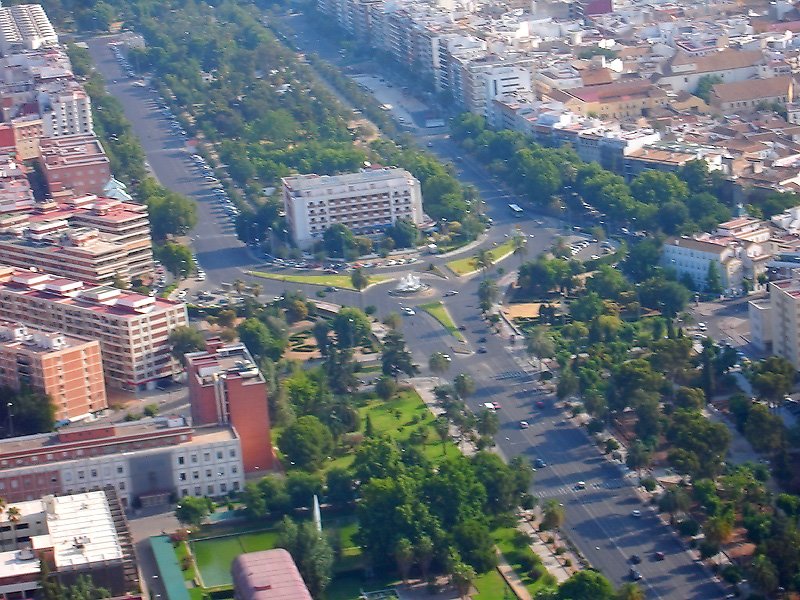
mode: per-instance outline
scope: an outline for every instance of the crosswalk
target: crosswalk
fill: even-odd
[[[571,495],[575,493],[584,493],[593,489],[618,489],[628,484],[621,478],[616,478],[600,482],[587,484],[585,490],[577,490],[575,484],[562,486],[554,488],[548,488],[545,490],[534,490],[534,495],[542,499]]]
[[[527,371],[519,370],[521,371],[507,371],[495,374],[494,378],[497,380],[520,379],[526,378],[527,379],[531,379],[534,377],[534,373]]]

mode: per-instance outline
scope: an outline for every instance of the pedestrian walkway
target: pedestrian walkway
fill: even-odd
[[[526,587],[517,573],[508,563],[503,555],[498,551],[498,563],[497,570],[506,582],[512,589],[516,597],[520,600],[532,600],[532,598]]]
[[[529,534],[532,540],[530,548],[541,560],[547,571],[554,576],[559,584],[566,580],[575,572],[580,569],[581,562],[578,557],[574,555],[556,532],[539,532],[529,520],[523,518],[519,520],[518,528],[525,533]],[[545,541],[550,537],[554,537],[554,546],[563,547],[568,550],[559,557],[555,555],[553,550]],[[568,558],[573,566],[566,567],[563,563]]]

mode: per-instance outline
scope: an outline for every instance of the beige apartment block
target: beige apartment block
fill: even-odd
[[[24,386],[48,395],[54,407],[56,420],[78,419],[107,408],[107,404],[99,342],[6,321],[0,321],[0,384],[18,390]]]

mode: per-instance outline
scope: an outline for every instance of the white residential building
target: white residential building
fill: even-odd
[[[769,351],[773,340],[773,328],[772,321],[773,315],[771,302],[769,298],[763,298],[748,302],[748,315],[750,326],[751,342],[762,351]]]
[[[35,49],[45,46],[53,46],[58,44],[58,37],[50,21],[41,5],[35,4],[28,4],[5,7],[0,7],[0,53],[7,54],[10,50]]]
[[[38,97],[39,110],[42,121],[42,135],[49,138],[73,135],[93,133],[93,124],[91,112],[91,101],[88,95],[78,83],[72,83],[52,92],[44,90],[39,92]]]
[[[743,283],[743,262],[737,255],[737,248],[722,244],[685,237],[670,238],[664,243],[660,262],[663,267],[673,269],[680,278],[687,276],[692,279],[695,288],[701,290],[705,289],[710,268],[713,263],[717,270],[723,290],[741,290]]]
[[[416,225],[423,223],[422,197],[419,181],[406,170],[397,168],[377,168],[359,172],[333,176],[301,175],[282,178],[283,198],[287,221],[294,240],[300,247],[308,247],[318,240],[329,226],[340,223],[360,234],[378,233],[402,218]]]
[[[770,308],[767,323],[771,324],[771,331],[772,353],[790,361],[796,368],[800,368],[800,280],[794,279],[773,282],[769,283],[769,298]],[[761,336],[766,341],[770,341],[765,337]],[[751,316],[754,311],[751,306]]]

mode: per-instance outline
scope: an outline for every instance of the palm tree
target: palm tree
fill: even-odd
[[[253,283],[250,287],[250,291],[251,295],[255,298],[258,298],[261,294],[263,290],[263,286],[261,284],[257,283]]]
[[[19,508],[15,506],[12,506],[7,509],[6,513],[12,529],[12,539],[16,547],[17,542],[16,535],[16,529],[17,525],[21,519],[21,512]]]
[[[490,250],[484,248],[477,251],[473,257],[472,262],[476,268],[482,270],[485,276],[494,264],[494,258]]]
[[[527,239],[521,234],[517,231],[512,238],[512,247],[514,256],[520,257],[520,265],[524,259],[524,258],[527,253]]]
[[[369,283],[369,277],[366,273],[364,269],[359,267],[351,273],[351,282],[353,286],[357,291],[361,292]]]
[[[245,282],[240,279],[236,279],[233,283],[233,287],[237,294],[241,294],[245,287]]]

